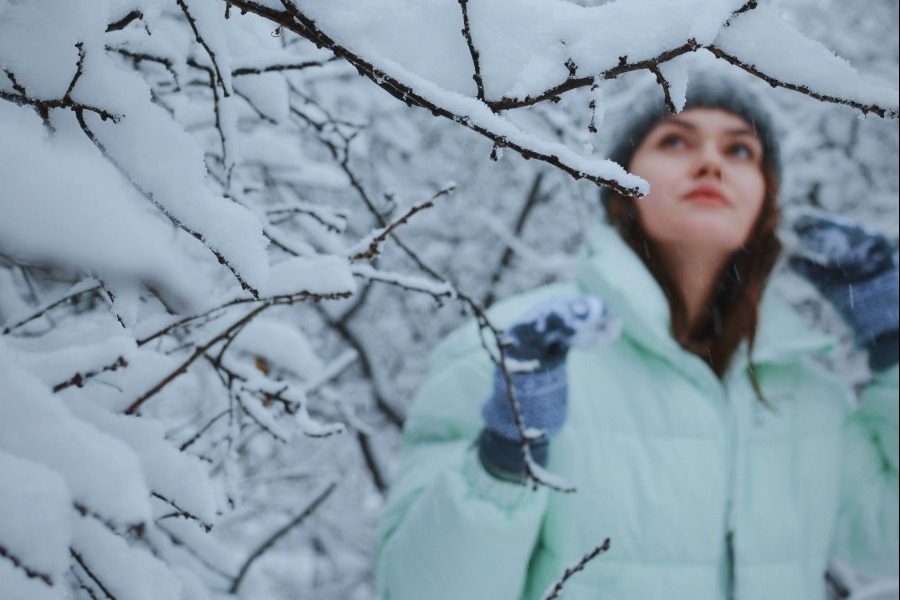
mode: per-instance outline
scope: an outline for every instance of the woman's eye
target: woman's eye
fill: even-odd
[[[748,160],[754,157],[753,149],[748,145],[744,143],[736,143],[728,146],[728,154],[743,160]]]
[[[665,148],[683,148],[686,144],[685,140],[681,135],[672,133],[674,134],[668,134],[661,138],[659,145]]]

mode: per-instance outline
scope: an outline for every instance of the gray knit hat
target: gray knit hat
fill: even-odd
[[[749,86],[733,77],[718,73],[714,76],[701,73],[692,73],[689,80],[684,109],[697,108],[712,108],[724,110],[742,118],[753,127],[763,146],[763,161],[774,168],[776,174],[780,179],[781,171],[779,146],[771,113],[766,108],[767,101]],[[607,157],[627,168],[636,149],[657,122],[665,118],[670,114],[664,103],[662,92],[657,84],[637,90],[634,100],[617,128],[613,127],[612,144]],[[612,193],[608,187],[601,189],[601,199],[605,206]]]

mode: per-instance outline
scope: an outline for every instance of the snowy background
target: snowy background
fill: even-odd
[[[603,146],[638,88],[680,105],[691,63],[739,75],[763,92],[780,119],[785,167],[782,201],[786,209],[812,205],[864,220],[896,239],[898,231],[898,4],[892,0],[633,1],[572,3],[559,0],[383,1],[173,0],[0,0],[0,586],[3,599],[371,598],[375,526],[391,476],[403,417],[431,346],[462,321],[505,295],[569,276],[584,225],[601,218],[598,184],[637,194],[646,184],[603,158]],[[817,325],[844,332],[843,326],[803,283],[783,272],[776,281]],[[864,363],[849,348],[833,365],[855,383],[866,378]]]

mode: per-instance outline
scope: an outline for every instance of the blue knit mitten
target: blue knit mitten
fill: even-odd
[[[879,370],[898,361],[898,332],[900,325],[898,314],[898,256],[896,246],[881,234],[857,222],[820,211],[806,211],[794,220],[792,227],[798,245],[788,262],[796,271],[814,284],[825,298],[830,301],[853,329],[857,346],[869,350],[870,365]]]
[[[506,334],[505,347],[507,366],[526,429],[539,429],[545,434],[539,440],[530,442],[533,457],[538,464],[546,465],[548,440],[559,432],[565,421],[567,406],[566,356],[573,344],[586,345],[616,336],[620,323],[598,297],[583,295],[554,298],[535,307],[514,323]],[[493,392],[483,406],[482,413],[486,426],[479,439],[479,453],[483,464],[493,475],[506,479],[517,479],[523,467],[520,433],[510,407],[505,379],[500,369],[495,369]]]

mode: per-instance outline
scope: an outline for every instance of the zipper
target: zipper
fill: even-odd
[[[735,576],[734,553],[733,541],[734,533],[730,528],[726,533],[725,539],[726,547],[726,596],[727,600],[734,600],[735,584]]]
[[[728,395],[726,385],[732,373],[728,373],[723,381],[722,391],[726,420],[726,432],[727,486],[726,495],[725,536],[726,585],[725,596],[727,600],[735,600],[736,574],[734,538],[734,497],[737,485],[738,445],[738,414],[739,408],[736,404],[736,399]]]

